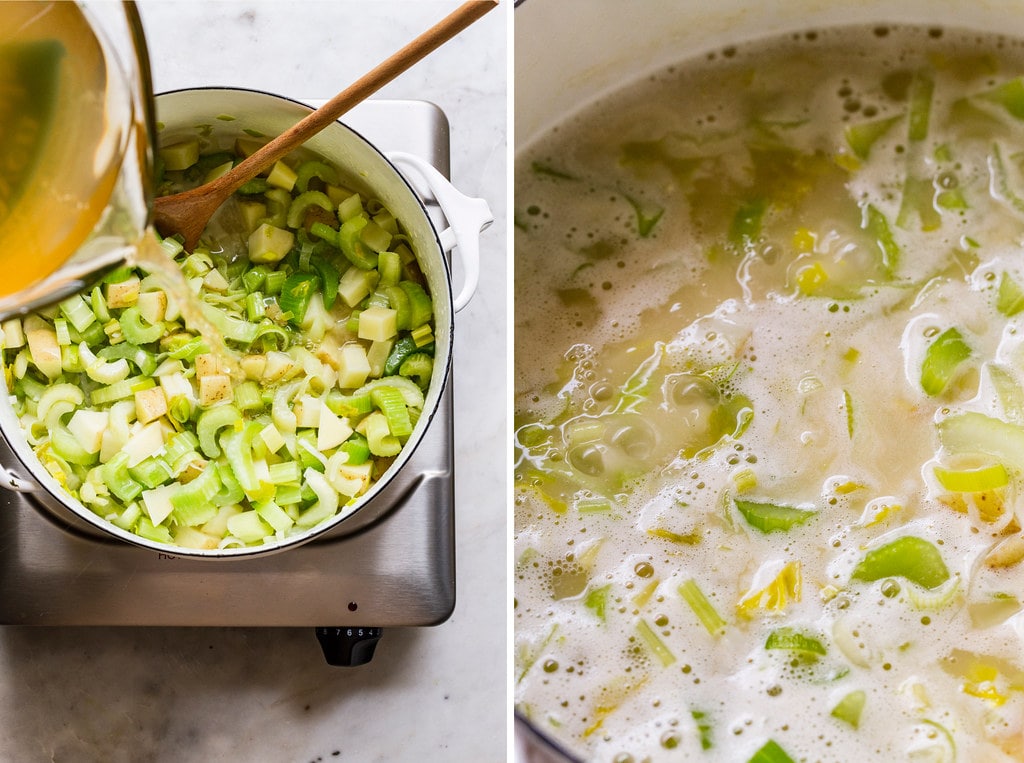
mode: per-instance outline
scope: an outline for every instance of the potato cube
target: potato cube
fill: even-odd
[[[267,205],[261,202],[253,201],[241,201],[238,206],[245,232],[250,233],[260,225],[260,221],[267,216]]]
[[[359,338],[379,342],[385,341],[397,335],[397,310],[378,306],[373,306],[359,313],[359,323],[358,334]]]
[[[143,424],[147,424],[167,414],[168,410],[167,401],[162,387],[156,386],[135,393],[136,418]]]
[[[25,334],[32,360],[42,373],[50,379],[58,377],[62,371],[62,365],[61,354],[55,331],[48,328],[29,329]]]
[[[343,346],[339,352],[338,386],[343,389],[355,388],[364,384],[370,372],[370,367],[367,357],[366,351],[362,345],[355,343],[350,343]]]
[[[219,373],[219,364],[217,356],[211,353],[206,353],[195,356],[195,374],[197,378]]]
[[[267,180],[270,185],[283,189],[290,193],[297,179],[297,174],[293,169],[283,162],[279,160],[273,166],[267,176]]]
[[[100,452],[103,436],[109,421],[109,411],[95,411],[80,409],[75,411],[68,423],[68,429],[85,451],[90,454]]]
[[[168,302],[166,293],[162,291],[150,291],[140,293],[137,300],[137,305],[141,316],[151,325],[156,324],[164,320],[167,310]]]
[[[199,379],[199,404],[204,407],[210,407],[222,403],[233,401],[233,392],[229,375],[217,373],[205,376]]]
[[[198,139],[193,138],[162,147],[158,151],[158,155],[163,162],[165,170],[174,171],[184,170],[195,164],[199,157],[199,144]]]
[[[279,261],[287,255],[294,245],[294,234],[290,231],[275,226],[268,223],[263,223],[252,232],[248,239],[248,250],[250,261],[258,263],[274,263]]]
[[[106,299],[108,308],[113,309],[119,309],[129,307],[137,303],[140,292],[140,280],[135,274],[122,281],[115,283],[106,284]]]

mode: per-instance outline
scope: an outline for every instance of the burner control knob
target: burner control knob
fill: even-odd
[[[316,635],[328,664],[336,666],[349,667],[364,665],[372,659],[375,648],[383,633],[383,629],[379,627],[316,627]]]

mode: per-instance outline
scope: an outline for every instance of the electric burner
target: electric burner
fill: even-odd
[[[193,626],[313,626],[329,663],[350,666],[368,661],[384,627],[433,625],[447,620],[455,604],[453,430],[452,394],[450,378],[434,418],[407,464],[376,497],[328,533],[302,545],[259,557],[216,560],[192,560],[133,546],[88,526],[43,492],[23,493],[0,490],[0,624],[44,625]],[[343,121],[384,152],[399,151],[421,156],[447,177],[451,167],[447,117],[434,105],[420,101],[369,100],[352,110]],[[0,462],[19,475],[28,474],[0,436]],[[415,185],[438,231],[446,226],[440,208]]]

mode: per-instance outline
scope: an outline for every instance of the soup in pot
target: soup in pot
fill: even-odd
[[[515,692],[518,712],[579,757],[602,761],[686,760],[774,761],[1019,760],[1024,754],[1024,541],[1020,495],[1024,481],[1024,51],[1020,42],[942,29],[884,26],[812,31],[720,50],[656,73],[600,100],[521,151],[516,159]]]

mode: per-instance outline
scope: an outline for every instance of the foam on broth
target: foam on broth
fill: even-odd
[[[747,760],[772,741],[794,760],[1015,760],[1024,755],[1023,566],[1018,555],[1020,466],[987,435],[978,443],[954,445],[946,422],[971,413],[1022,431],[1020,319],[1000,287],[1005,279],[1024,285],[1024,180],[1017,151],[1024,129],[1013,95],[1024,67],[1021,43],[946,30],[888,27],[819,31],[718,51],[633,84],[573,118],[516,159],[516,705],[535,725],[587,759],[625,761],[686,759]],[[921,584],[906,568],[867,580],[866,556],[907,536],[937,551],[948,574],[940,584]],[[950,384],[930,395],[921,381],[930,346],[954,327],[971,353],[952,367]],[[935,465],[960,468],[1004,466],[1009,482],[981,492],[950,491],[936,480]],[[737,500],[813,513],[805,523],[765,533],[744,515]],[[725,623],[709,633],[678,589],[692,579]]]

